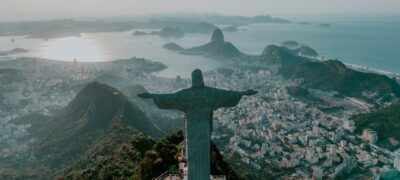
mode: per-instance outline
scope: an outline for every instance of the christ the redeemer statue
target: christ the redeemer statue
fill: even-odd
[[[188,163],[188,180],[205,180],[210,179],[210,147],[212,124],[212,112],[218,108],[227,107],[232,107],[237,105],[243,95],[253,95],[258,92],[251,90],[249,90],[242,92],[228,91],[204,86],[203,77],[201,70],[197,69],[192,72],[192,87],[170,94],[155,94],[145,93],[139,94],[139,97],[144,98],[152,98],[155,104],[162,109],[176,109],[185,113],[185,131],[186,159]]]

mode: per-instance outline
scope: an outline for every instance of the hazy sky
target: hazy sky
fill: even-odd
[[[84,16],[88,17],[99,16],[110,16],[133,15],[152,13],[186,12],[209,13],[215,12],[222,14],[252,15],[269,14],[276,16],[282,15],[305,14],[367,14],[371,15],[394,14],[400,14],[400,0],[0,0],[0,18],[3,20],[7,19],[46,18],[77,17]]]

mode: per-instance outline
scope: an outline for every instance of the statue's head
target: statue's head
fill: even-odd
[[[203,75],[201,70],[199,69],[194,69],[196,70],[192,71],[192,87],[195,88],[199,88],[204,87]]]

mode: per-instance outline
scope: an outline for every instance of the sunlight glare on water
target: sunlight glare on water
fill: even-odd
[[[45,42],[40,50],[40,55],[42,58],[58,60],[70,61],[74,59],[81,61],[91,62],[95,62],[106,61],[105,56],[99,43],[95,38],[90,38],[84,35],[80,37],[70,37],[60,38],[49,40]]]

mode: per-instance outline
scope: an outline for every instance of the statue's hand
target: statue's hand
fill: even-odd
[[[257,93],[258,93],[258,92],[251,89],[244,91],[243,94],[244,95],[248,96],[253,95]]]
[[[152,94],[146,92],[144,93],[143,93],[137,95],[141,98],[152,98]]]

